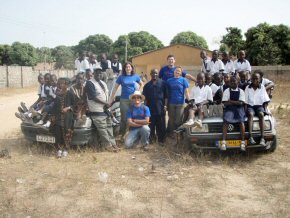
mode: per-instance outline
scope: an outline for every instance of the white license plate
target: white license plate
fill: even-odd
[[[51,143],[55,143],[55,137],[51,136],[40,135],[36,135],[36,141],[40,142]]]

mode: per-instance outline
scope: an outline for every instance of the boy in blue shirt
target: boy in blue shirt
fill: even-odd
[[[149,124],[150,114],[149,108],[143,104],[142,103],[145,99],[145,98],[144,94],[143,96],[140,91],[135,91],[131,96],[130,94],[130,98],[133,103],[133,105],[128,108],[127,117],[127,123],[129,127],[129,133],[126,139],[125,144],[127,148],[132,148],[140,139],[142,144],[144,150],[147,151],[149,147],[148,148],[149,143],[150,129],[148,125]]]

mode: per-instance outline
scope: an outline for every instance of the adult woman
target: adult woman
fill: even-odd
[[[125,135],[127,127],[127,116],[126,118],[127,111],[131,103],[129,96],[135,92],[136,90],[140,90],[143,86],[143,82],[141,81],[140,76],[135,73],[133,65],[129,62],[126,62],[123,67],[122,71],[122,75],[121,75],[117,78],[116,83],[112,91],[112,93],[110,98],[110,102],[114,102],[115,95],[120,85],[121,85],[122,91],[121,89],[120,108],[121,114],[120,133],[122,137]]]
[[[188,92],[189,85],[188,80],[183,77],[182,76],[182,68],[178,66],[177,66],[174,72],[174,77],[167,80],[168,98],[169,106],[168,113],[169,117],[168,124],[168,133],[170,134],[182,124],[182,119],[184,108],[184,95],[188,101],[189,97],[189,90]]]

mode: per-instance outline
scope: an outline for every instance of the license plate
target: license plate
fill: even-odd
[[[241,144],[241,140],[226,140],[226,146],[229,147],[239,147]],[[216,145],[218,146],[222,144],[222,141],[217,141]],[[245,143],[247,144],[246,140]]]
[[[51,136],[40,135],[36,135],[36,141],[39,142],[51,143],[55,143],[55,137]]]

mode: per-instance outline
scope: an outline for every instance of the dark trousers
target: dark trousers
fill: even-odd
[[[157,134],[158,142],[164,142],[166,133],[166,124],[165,115],[151,115],[150,120],[149,129],[150,127],[150,139],[153,141],[155,138],[155,130]]]

